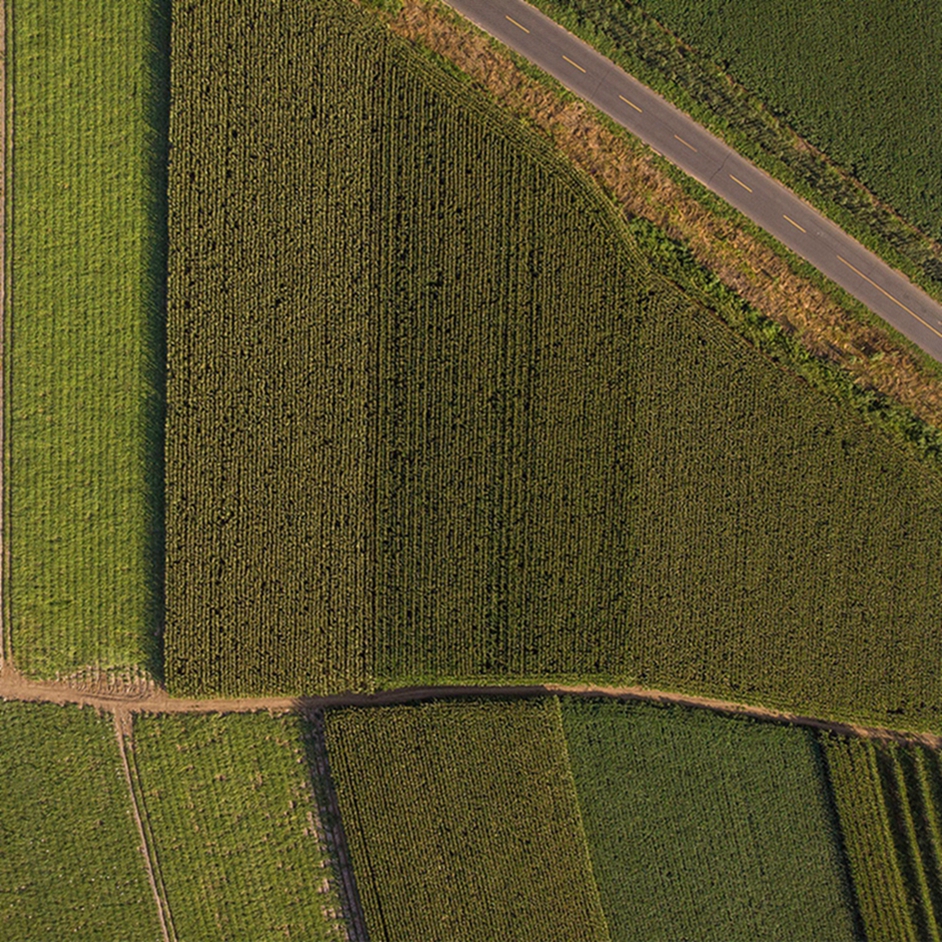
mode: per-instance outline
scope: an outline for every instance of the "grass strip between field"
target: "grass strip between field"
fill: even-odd
[[[162,538],[163,308],[165,261],[166,56],[167,4],[162,0],[16,0],[12,7],[11,75],[16,127],[7,257],[11,270],[6,320],[8,447],[6,537],[11,543],[10,604],[12,619],[9,642],[18,668],[31,676],[80,675],[89,670],[160,676]]]

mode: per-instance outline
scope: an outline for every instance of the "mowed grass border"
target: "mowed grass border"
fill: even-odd
[[[16,188],[6,218],[5,413],[4,538],[9,560],[4,596],[6,653],[24,673],[36,677],[101,675],[162,679],[164,346],[169,0],[69,0],[52,5],[36,0],[7,0],[7,115],[14,113],[16,145],[6,167],[6,182]],[[8,120],[7,142],[14,136]]]

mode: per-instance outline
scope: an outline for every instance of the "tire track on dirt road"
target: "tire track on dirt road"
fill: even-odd
[[[98,692],[53,681],[31,681],[7,664],[0,672],[0,699],[88,706],[107,712],[166,714],[187,713],[296,712],[305,716],[331,707],[392,705],[448,699],[508,699],[558,695],[606,698],[681,706],[818,730],[844,736],[907,744],[917,743],[936,749],[942,748],[942,735],[824,719],[773,708],[638,686],[542,685],[475,686],[467,685],[408,687],[369,693],[346,693],[323,696],[217,698],[196,699],[171,697],[164,689],[154,685],[131,692]]]
[[[138,797],[139,783],[137,779],[136,768],[132,770],[128,754],[129,746],[127,741],[131,740],[133,733],[133,716],[127,709],[115,708],[114,713],[115,732],[124,773],[140,841],[140,847],[145,863],[150,887],[154,898],[162,934],[163,942],[178,942],[166,897],[166,891],[159,870],[152,835],[145,825],[146,815],[142,815]]]

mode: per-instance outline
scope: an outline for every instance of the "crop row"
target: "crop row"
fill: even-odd
[[[832,738],[823,742],[848,859],[867,939],[938,939],[942,925],[942,773],[938,752],[917,746],[890,746],[861,741]]]
[[[534,701],[441,703],[378,708],[328,710],[325,723],[328,753],[370,938],[387,942],[418,939],[603,939],[615,942],[688,938],[723,941],[783,938],[857,939],[855,910],[815,741],[810,732],[695,711],[609,701],[546,698]]]

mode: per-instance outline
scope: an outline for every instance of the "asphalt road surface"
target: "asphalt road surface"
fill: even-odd
[[[619,67],[522,0],[446,0],[458,12],[562,82],[578,96],[592,103],[681,169],[718,194],[942,363],[942,306],[779,183]]]

